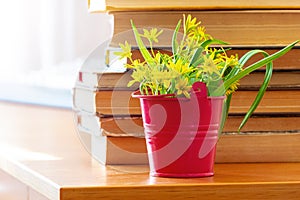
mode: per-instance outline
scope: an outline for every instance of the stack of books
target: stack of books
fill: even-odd
[[[190,14],[200,20],[210,34],[215,38],[228,42],[230,50],[228,54],[237,54],[241,56],[251,49],[260,49],[264,50],[270,54],[275,52],[294,41],[300,39],[300,24],[297,18],[300,17],[300,11],[292,9],[299,6],[292,2],[286,4],[276,0],[272,0],[272,4],[256,1],[249,3],[244,0],[236,1],[235,3],[219,1],[214,2],[206,1],[190,1],[186,4],[181,1],[168,1],[159,3],[155,1],[141,1],[137,2],[130,0],[120,2],[112,0],[101,1],[101,8],[97,6],[97,1],[99,6],[99,0],[90,0],[90,12],[105,11],[114,16],[114,34],[116,35],[131,29],[131,19],[138,28],[153,27],[174,30],[179,19],[182,19],[183,14]],[[262,101],[256,111],[248,122],[241,131],[245,133],[272,132],[296,132],[300,130],[298,125],[300,122],[300,67],[299,63],[300,49],[296,47],[282,57],[274,61],[274,70],[270,85]],[[256,95],[264,76],[264,70],[254,72],[240,81],[239,90],[233,96],[228,118],[223,131],[226,133],[232,133],[236,132],[241,121]],[[262,58],[262,55],[255,55],[247,64],[249,65],[257,60]],[[168,40],[165,44],[171,44]],[[161,45],[167,48],[168,46]]]
[[[130,0],[122,1],[108,0],[104,1],[96,0],[89,0],[90,12],[106,12],[114,16],[114,32],[115,36],[131,29],[130,20],[133,20],[138,28],[152,27],[174,29],[178,20],[182,18],[183,14],[190,14],[200,20],[210,34],[216,38],[230,43],[228,54],[237,54],[241,56],[250,49],[262,49],[271,54],[288,44],[300,38],[299,10],[292,10],[298,5],[282,5],[281,1],[273,0],[272,7],[260,1],[247,2],[237,1],[233,4],[227,2],[191,1],[187,4],[176,0],[163,2],[149,1],[136,1]],[[93,155],[101,162],[107,164],[146,164],[147,160],[145,142],[143,133],[141,113],[138,99],[131,99],[131,94],[138,86],[127,88],[131,72],[125,69],[119,70],[122,63],[117,64],[108,70],[106,65],[102,65],[103,70],[95,69],[94,62],[90,62],[79,72],[77,84],[74,89],[74,105],[77,115],[78,126],[83,138],[89,138],[82,135],[87,132],[92,138],[86,142]],[[241,131],[245,135],[268,135],[268,139],[271,143],[278,136],[283,135],[300,133],[300,67],[299,62],[300,50],[297,46],[284,56],[274,62],[274,70],[270,85],[262,101],[255,112]],[[239,90],[233,95],[228,117],[223,132],[228,134],[237,133],[238,127],[256,95],[264,76],[264,68],[244,78],[240,82]],[[236,151],[251,152],[256,152],[255,146],[249,146],[250,142],[245,141]],[[232,149],[230,141],[229,143],[219,145],[219,149]],[[247,63],[250,64],[261,58],[258,54]],[[266,145],[264,152],[272,152],[272,145]],[[256,157],[243,161],[250,162],[257,162]],[[138,51],[134,51],[135,57],[141,57]],[[231,162],[228,156],[224,162]],[[252,137],[254,142],[260,137]],[[171,47],[162,45],[166,50]],[[128,42],[134,44],[131,37]],[[291,140],[290,146],[294,145]],[[272,138],[274,134],[278,135]]]
[[[131,93],[137,89],[137,84],[127,88],[128,83],[131,79],[131,71],[126,69],[124,65],[128,60],[119,60],[113,53],[120,50],[118,47],[111,47],[111,43],[107,42],[107,44],[99,46],[87,59],[78,73],[77,81],[73,90],[73,107],[75,111],[77,127],[80,138],[82,142],[85,146],[98,161],[104,164],[148,164],[146,152],[146,146],[144,138],[142,121],[139,100],[131,97]]]

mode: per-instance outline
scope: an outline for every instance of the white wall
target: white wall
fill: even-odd
[[[26,82],[37,82],[37,84],[49,84],[44,82],[53,82],[52,79],[58,78],[73,73],[79,68],[82,61],[92,50],[102,42],[110,37],[112,33],[112,17],[105,14],[92,14],[88,13],[87,0],[10,0],[8,1],[0,0],[0,79],[16,79]]]

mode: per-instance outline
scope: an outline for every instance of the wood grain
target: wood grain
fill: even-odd
[[[264,184],[258,183],[225,185],[214,184],[210,185],[206,184],[200,186],[196,184],[177,186],[179,185],[163,186],[140,186],[119,188],[115,187],[103,188],[101,193],[97,191],[97,188],[90,188],[91,193],[87,193],[86,188],[79,188],[76,190],[69,188],[62,188],[62,198],[66,200],[81,199],[93,200],[104,199],[120,199],[129,200],[141,197],[146,200],[169,199],[179,200],[182,199],[197,199],[205,197],[206,200],[212,200],[243,199],[252,200],[263,199],[282,200],[283,197],[291,200],[298,199],[300,182],[289,183],[285,182],[284,183],[274,184]]]

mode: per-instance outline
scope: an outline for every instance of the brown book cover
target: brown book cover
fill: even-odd
[[[97,89],[102,90],[111,90],[115,88],[115,89],[124,90],[135,90],[138,88],[138,84],[135,84],[130,87],[127,87],[128,82],[133,79],[131,78],[132,70],[126,70],[128,71],[122,73],[120,72],[108,72],[110,73],[95,72],[79,71],[76,83],[79,87],[84,87]]]
[[[300,90],[300,71],[293,71],[287,70],[289,71],[273,71],[272,77],[268,87],[268,90]],[[264,71],[257,71],[246,76],[240,80],[239,84],[239,90],[258,90],[260,86],[264,79],[265,73]]]
[[[279,133],[257,134],[228,134],[222,135],[217,145],[216,163],[230,163],[234,162],[236,163],[277,162],[299,162],[300,160],[298,152],[299,152],[300,133],[295,133],[277,132]],[[86,148],[96,160],[105,165],[122,165],[124,164],[129,165],[148,164],[148,161],[145,138],[127,137],[96,136],[81,130],[79,133],[81,140],[85,140]],[[277,149],[274,151],[274,146]]]
[[[174,30],[178,20],[182,19],[183,14],[190,14],[202,22],[201,24],[206,28],[207,33],[218,39],[225,41],[231,45],[248,46],[259,46],[281,46],[286,45],[300,38],[300,23],[298,19],[300,18],[300,10],[229,10],[225,11],[220,10],[218,11],[166,11],[122,12],[116,12],[112,13],[114,17],[114,35],[125,31],[132,30],[130,20],[133,20],[137,28],[153,27]],[[128,42],[133,45],[134,38],[133,37]],[[165,42],[169,46],[171,42]]]
[[[94,90],[89,88],[85,88],[75,87],[73,90],[73,105],[74,109],[82,110],[83,111],[93,113],[98,113],[102,115],[130,115],[141,114],[140,108],[139,99],[130,97],[133,91],[129,90]]]
[[[73,99],[74,108],[88,112],[93,113],[98,113],[102,115],[136,115],[141,114],[139,99],[131,97],[132,91],[128,90],[92,90],[84,88],[80,88],[76,87],[78,88],[74,88],[73,96],[74,100]],[[255,113],[300,113],[300,90],[270,90],[265,93],[263,98],[256,110]],[[257,94],[257,91],[238,91],[233,94],[230,107],[229,114],[245,114],[249,108],[254,99]]]
[[[265,92],[262,100],[254,113],[259,114],[280,114],[284,113],[289,114],[295,114],[300,113],[300,90],[270,90]],[[232,95],[232,99],[229,111],[229,113],[234,114],[243,114],[247,111],[254,99],[258,91],[237,91]]]
[[[137,137],[144,137],[144,132],[143,125],[142,116],[108,116],[104,117],[96,114],[92,114],[80,112],[76,113],[78,125],[83,128],[90,133],[107,136],[126,137],[130,136]],[[267,115],[255,114],[251,117],[249,119],[245,126],[242,128],[241,132],[246,133],[271,132],[293,132],[300,131],[300,113],[290,114],[280,113],[278,114],[271,114]],[[226,120],[225,127],[224,125],[223,133],[236,133],[242,120],[244,116],[242,115],[229,115]]]
[[[107,136],[126,137],[132,136],[135,137],[144,137],[144,133],[142,117],[141,115],[135,116],[101,116],[96,113],[96,114],[87,113],[83,112],[76,112],[76,119],[78,126],[79,126],[88,132],[99,135]]]

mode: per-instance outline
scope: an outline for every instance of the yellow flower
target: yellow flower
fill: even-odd
[[[186,78],[182,79],[184,78],[179,78],[176,83],[175,88],[177,91],[177,95],[179,95],[183,94],[185,97],[190,98],[190,91],[192,87],[188,85],[188,79]]]
[[[143,29],[144,33],[142,36],[143,37],[147,38],[148,40],[152,42],[152,41],[157,43],[158,41],[158,36],[164,31],[162,30],[161,30],[158,32],[157,28],[153,28],[149,31],[145,29]]]
[[[229,57],[227,57],[226,62],[227,65],[230,66],[235,66],[239,65],[239,62],[237,56],[232,55]]]
[[[130,81],[127,85],[129,87],[133,85],[134,83],[139,82],[143,82],[144,78],[145,79],[147,72],[147,68],[142,69],[144,68],[141,66],[137,66],[139,67],[136,67],[134,71],[133,70],[131,77],[134,79]]]
[[[171,80],[169,79],[165,80],[164,80],[162,84],[164,87],[165,89],[166,87],[166,89],[170,87],[171,83]]]
[[[204,57],[204,62],[202,66],[201,65],[202,71],[205,73],[209,73],[207,74],[212,75],[214,73],[218,75],[221,73],[218,70],[218,69],[215,64],[213,59],[209,57],[204,56],[206,57]]]
[[[184,75],[189,73],[193,71],[194,70],[193,68],[189,68],[189,63],[185,63],[181,60],[183,59],[178,59],[176,63],[175,63],[172,61],[171,60],[167,66],[171,71],[175,71],[176,72],[180,75]]]
[[[198,22],[197,24],[197,19],[195,18],[192,19],[192,16],[189,14],[186,19],[185,22],[184,26],[184,30],[186,34],[190,34],[190,32],[195,30],[200,24],[202,22]],[[184,16],[185,18],[185,15]]]
[[[237,81],[235,82],[234,83],[230,85],[230,87],[226,92],[226,96],[227,96],[232,93],[236,91],[238,88],[239,82]]]
[[[132,59],[131,58],[132,55],[131,50],[131,45],[127,43],[129,42],[125,41],[125,44],[121,44],[120,42],[119,46],[121,47],[122,51],[113,53],[118,56],[119,56],[119,59],[128,58]]]
[[[227,56],[225,51],[222,53],[217,54],[215,60],[214,58],[215,62],[221,63],[219,62],[225,62],[225,66],[223,67],[230,66],[237,66],[239,65],[238,56],[239,55],[232,55],[229,57]]]
[[[152,78],[153,82],[156,82],[160,84],[161,83],[167,78],[166,73],[168,71],[163,70],[159,70],[158,67],[156,67],[152,69],[150,73],[151,73],[151,80]]]

